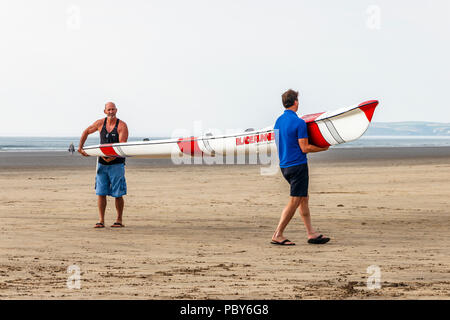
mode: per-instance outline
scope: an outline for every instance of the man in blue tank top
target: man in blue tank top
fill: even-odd
[[[127,194],[127,189],[125,177],[125,158],[115,157],[98,157],[98,163],[95,187],[98,198],[99,222],[95,224],[95,228],[104,228],[105,224],[104,220],[107,201],[107,196],[111,196],[115,198],[115,205],[117,213],[117,218],[115,223],[110,227],[124,227],[122,220],[124,205],[124,201],[123,196]],[[99,131],[100,135],[100,144],[115,143],[122,143],[127,142],[128,136],[128,129],[126,123],[120,120],[116,117],[117,109],[113,102],[107,102],[104,111],[107,117],[96,121],[83,132],[80,139],[78,152],[85,156],[89,156],[83,149],[84,144],[88,136],[93,133]]]
[[[308,239],[308,243],[315,244],[322,244],[328,242],[330,239],[316,233],[312,227],[308,199],[309,201],[308,191],[309,177],[307,159],[306,153],[325,151],[328,147],[323,148],[309,144],[307,128],[305,121],[297,116],[298,104],[298,92],[291,90],[287,90],[282,96],[282,100],[285,110],[283,114],[277,120],[274,126],[275,137],[280,163],[280,168],[283,175],[290,185],[290,198],[289,202],[282,212],[280,220],[276,230],[273,235],[271,243],[278,245],[296,245],[284,237],[282,234],[298,208],[302,219],[306,228]]]

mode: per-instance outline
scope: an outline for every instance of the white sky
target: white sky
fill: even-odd
[[[121,1],[1,0],[0,5],[0,107],[2,118],[0,135],[78,136],[93,121],[103,117],[103,106],[106,101],[115,101],[119,109],[118,117],[127,122],[132,136],[168,136],[177,128],[192,129],[194,121],[201,121],[203,129],[257,128],[272,125],[278,115],[283,112],[280,95],[290,87],[300,91],[300,114],[321,112],[377,98],[381,102],[373,121],[423,121],[450,122],[450,105],[447,100],[450,85],[450,0],[391,1],[371,0],[248,1],[244,0],[208,1],[141,1],[137,0]]]

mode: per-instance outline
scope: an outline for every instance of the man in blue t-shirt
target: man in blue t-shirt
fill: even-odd
[[[327,243],[330,239],[321,235],[317,235],[312,227],[309,207],[308,202],[308,187],[309,177],[306,153],[326,151],[328,147],[323,148],[309,144],[308,139],[307,126],[305,121],[297,116],[298,104],[298,92],[290,89],[282,95],[282,101],[285,108],[284,114],[279,117],[274,125],[275,139],[279,156],[281,172],[290,185],[290,200],[281,215],[280,221],[271,241],[272,244],[283,245],[296,245],[284,237],[283,233],[298,207],[300,210],[300,214],[306,228],[308,237],[308,243],[317,244]]]

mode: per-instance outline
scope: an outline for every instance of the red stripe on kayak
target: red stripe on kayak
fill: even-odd
[[[105,144],[100,146],[101,151],[106,155],[104,156],[119,156],[116,152],[112,146],[112,144]]]
[[[192,156],[199,156],[203,154],[203,153],[198,144],[197,138],[193,137],[188,137],[190,138],[180,138],[177,143],[182,153],[188,154]]]
[[[361,103],[358,107],[366,114],[366,116],[370,123],[371,119],[372,121],[373,114],[379,102],[376,100],[372,100]]]
[[[321,113],[310,114],[302,116],[301,118],[307,123],[313,122],[314,120],[324,113],[325,112],[321,112]]]
[[[323,137],[318,126],[316,122],[311,122],[307,124],[308,136],[309,143],[316,146],[321,147],[331,146],[330,145]]]

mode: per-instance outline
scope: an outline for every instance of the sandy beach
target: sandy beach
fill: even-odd
[[[341,148],[310,156],[310,204],[313,224],[318,231],[332,238],[328,244],[321,246],[307,245],[305,231],[298,212],[284,234],[297,245],[285,247],[271,245],[270,240],[288,196],[289,186],[278,171],[276,175],[261,175],[259,165],[175,166],[163,160],[129,159],[126,169],[128,193],[125,199],[124,229],[109,228],[115,218],[113,199],[109,198],[105,229],[93,229],[98,216],[94,189],[95,159],[62,153],[40,152],[0,152],[0,220],[0,299],[450,299],[450,182],[450,148],[393,148],[349,149]],[[81,272],[81,289],[68,289],[68,266],[76,265]],[[380,289],[368,289],[369,266],[376,266],[380,272]]]

